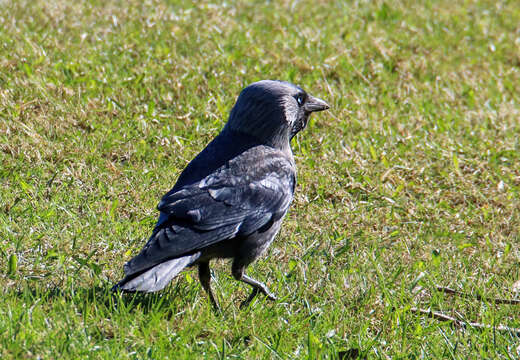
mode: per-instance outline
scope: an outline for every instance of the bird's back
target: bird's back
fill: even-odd
[[[192,184],[201,180],[234,158],[250,148],[261,145],[260,141],[249,135],[243,134],[239,134],[231,130],[225,129],[206,146],[186,167],[180,175],[175,185],[169,193],[175,192],[181,187]]]
[[[237,134],[227,129],[225,129],[216,137],[191,161],[181,173],[177,181],[170,191],[165,194],[164,197],[168,196],[180,190],[182,187],[196,183],[200,181],[234,158],[248,149],[259,145],[258,140],[251,136],[243,134]],[[165,214],[161,212],[155,228],[159,228],[168,218]]]

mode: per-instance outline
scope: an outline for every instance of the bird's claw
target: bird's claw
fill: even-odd
[[[249,297],[240,304],[240,309],[243,309],[249,306],[249,305],[256,296],[258,294],[259,290],[255,288]],[[272,301],[276,301],[277,299],[277,297],[273,294],[269,292],[260,291],[266,296],[266,298]]]

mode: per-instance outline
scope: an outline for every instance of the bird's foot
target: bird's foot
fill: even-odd
[[[253,288],[253,290],[249,297],[240,304],[240,309],[243,309],[249,306],[249,305],[259,292],[262,292],[266,297],[268,299],[272,301],[276,301],[277,297],[273,294],[268,291],[264,288],[261,289],[257,288]]]
[[[272,301],[276,301],[277,299],[277,298],[274,294],[270,293],[266,293],[268,294],[265,294],[268,299]]]

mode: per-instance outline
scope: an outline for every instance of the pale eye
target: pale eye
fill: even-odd
[[[298,94],[300,95],[297,95],[296,99],[299,106],[302,106],[305,100],[305,98],[303,94]]]

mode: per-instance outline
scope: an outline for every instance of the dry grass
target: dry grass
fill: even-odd
[[[486,329],[458,329],[408,310],[413,307],[431,308],[461,320],[520,328],[518,307],[450,296],[436,290],[438,284],[487,298],[517,298],[512,285],[520,278],[519,265],[520,113],[520,6],[514,1],[390,1],[249,3],[234,1],[221,4],[153,1],[103,2],[3,1],[0,6],[0,234],[0,286],[0,357],[5,358],[147,358],[215,358],[383,357],[400,358],[519,358],[518,335]],[[162,294],[114,299],[107,290],[121,274],[122,264],[141,247],[155,221],[157,200],[174,182],[181,169],[221,129],[241,87],[264,77],[293,81],[332,104],[331,112],[316,116],[293,144],[299,171],[297,195],[282,231],[267,257],[250,268],[251,273],[267,282],[281,299],[273,305],[260,300],[244,312],[236,307],[247,291],[230,277],[228,263],[215,264],[216,291],[225,308],[223,316],[214,316],[193,272],[187,272]]]

